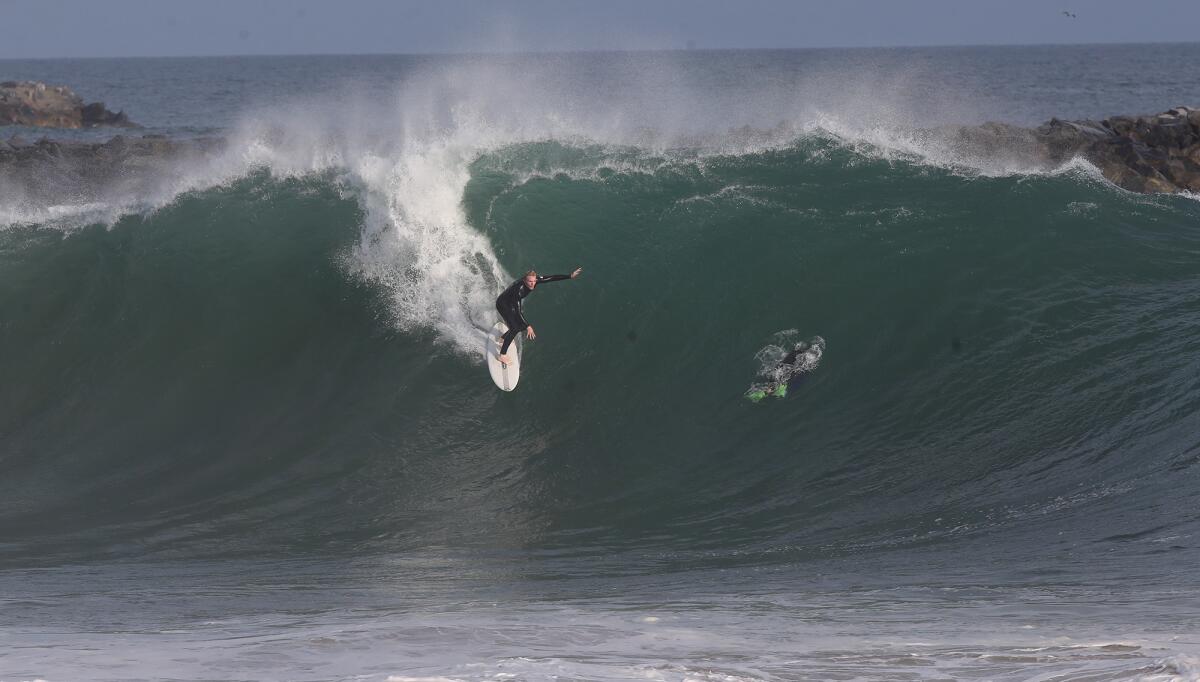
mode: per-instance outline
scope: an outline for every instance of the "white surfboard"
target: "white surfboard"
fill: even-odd
[[[502,337],[508,328],[504,322],[497,322],[485,339],[484,353],[492,379],[499,388],[505,391],[513,391],[519,382],[522,336],[518,335],[510,346],[507,354],[509,361],[505,366],[499,360],[499,352],[503,342]]]

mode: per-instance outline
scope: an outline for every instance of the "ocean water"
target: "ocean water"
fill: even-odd
[[[1200,74],[1162,66],[1196,62],[1200,45],[1007,48],[33,61],[0,61],[0,77],[64,83],[166,136],[224,138],[223,149],[203,156],[84,169],[58,158],[0,171],[0,680],[1171,680],[1200,680],[1200,511],[1200,204],[1194,196],[1138,196],[1113,187],[1082,159],[1048,169],[1031,159],[967,157],[929,132],[942,126],[1147,113],[1199,102]],[[479,352],[496,293],[529,267],[550,275],[582,266],[581,279],[542,285],[525,303],[539,339],[527,344],[521,384],[511,395],[493,388]],[[745,400],[767,357],[819,335],[825,351],[785,399]],[[58,132],[64,139],[101,141],[122,131]]]

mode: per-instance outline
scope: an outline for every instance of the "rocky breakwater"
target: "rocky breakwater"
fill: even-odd
[[[176,140],[160,135],[146,135],[134,138],[118,135],[103,143],[86,143],[43,138],[31,143],[17,136],[0,141],[0,168],[32,170],[49,166],[70,167],[83,175],[106,176],[118,171],[147,166],[159,161],[167,161],[183,157],[208,154],[225,148],[221,138],[205,138]]]
[[[50,86],[43,83],[31,81],[0,81],[0,125],[13,125],[75,129],[108,126],[131,128],[141,127],[134,123],[121,111],[115,113],[108,110],[102,102],[85,104],[82,98],[65,86]]]
[[[102,143],[92,143],[43,139],[31,142],[15,137],[0,141],[0,217],[17,214],[39,216],[39,207],[118,203],[162,195],[163,188],[175,184],[186,185],[188,174],[225,150],[226,144],[221,138],[173,139],[158,135],[127,137],[119,135]],[[38,223],[43,218],[30,218]]]
[[[1159,114],[1138,116],[1115,116],[1098,121],[1088,120],[1064,121],[1055,118],[1033,129],[998,123],[942,131],[955,153],[986,159],[1020,162],[1032,161],[1045,167],[1059,166],[1075,158],[1083,158],[1098,168],[1104,177],[1119,187],[1139,193],[1157,193],[1200,192],[1200,108],[1177,107]]]

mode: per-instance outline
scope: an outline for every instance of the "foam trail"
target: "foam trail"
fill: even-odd
[[[433,326],[443,338],[465,352],[475,352],[479,344],[475,320],[484,321],[494,317],[492,303],[498,283],[506,278],[486,238],[469,226],[460,201],[469,178],[470,150],[442,143],[411,151],[392,161],[363,159],[354,173],[365,189],[360,197],[368,219],[354,255],[351,270],[368,281],[385,286],[392,298],[395,321],[403,328]]]
[[[342,260],[348,271],[370,283],[385,288],[391,298],[393,321],[402,329],[432,328],[440,338],[463,352],[475,352],[479,340],[471,319],[488,320],[496,285],[506,277],[485,237],[469,226],[460,202],[468,179],[472,150],[448,141],[411,143],[400,149],[356,149],[314,140],[313,146],[285,144],[279,147],[261,138],[250,142],[246,168],[263,167],[280,177],[333,171],[346,191],[358,201],[365,216],[359,243]],[[298,149],[307,149],[308,158],[302,159]]]

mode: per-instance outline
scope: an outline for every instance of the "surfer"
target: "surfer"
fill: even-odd
[[[578,267],[569,275],[556,275],[540,276],[532,269],[508,287],[496,300],[496,308],[509,329],[504,335],[499,357],[500,362],[507,365],[509,360],[506,354],[512,342],[522,330],[530,341],[536,339],[535,329],[524,319],[522,312],[522,300],[532,292],[539,283],[576,279],[581,274],[582,268]]]

